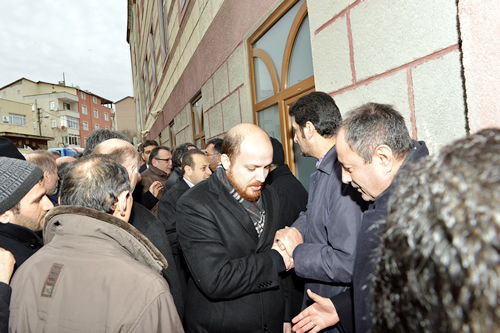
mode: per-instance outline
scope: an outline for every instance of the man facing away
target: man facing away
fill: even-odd
[[[15,270],[27,259],[43,246],[43,240],[35,233],[42,230],[44,223],[46,213],[54,206],[46,195],[45,182],[42,169],[36,165],[27,161],[13,158],[4,157],[0,157],[0,246],[14,254],[16,263]]]
[[[338,158],[342,166],[342,181],[346,184],[351,184],[362,196],[364,200],[370,202],[369,208],[364,212],[357,244],[353,275],[353,293],[344,292],[328,299],[315,297],[316,303],[305,310],[294,319],[297,323],[293,328],[298,332],[308,331],[313,322],[317,330],[338,322],[352,322],[352,307],[354,311],[355,332],[367,332],[371,329],[373,313],[372,309],[373,301],[370,279],[374,271],[375,250],[380,244],[381,231],[384,226],[387,213],[387,204],[394,187],[393,180],[399,170],[427,155],[428,150],[424,142],[412,140],[405,125],[403,116],[389,105],[369,103],[349,113],[342,125],[337,136],[337,148]],[[330,313],[324,316],[319,315],[326,312]]]
[[[184,155],[188,150],[199,149],[193,144],[188,142],[177,146],[172,152],[172,171],[167,181],[164,186],[163,193],[166,193],[176,182],[178,178],[182,178],[183,174],[181,169],[182,161]]]
[[[377,258],[373,289],[375,306],[375,322],[372,332],[478,332],[492,333],[500,331],[500,314],[498,310],[500,261],[500,128],[484,130],[456,141],[441,149],[439,153],[418,163],[398,174],[395,188],[389,204],[387,223],[380,248],[381,253]]]
[[[179,245],[176,224],[176,205],[181,196],[189,189],[204,180],[208,179],[212,173],[210,169],[207,157],[198,149],[189,150],[184,154],[181,165],[182,177],[177,179],[175,184],[162,196],[158,206],[158,216],[161,221],[166,231],[176,265],[180,280],[183,297],[185,300],[186,296],[187,284],[189,272],[187,268]]]
[[[72,331],[183,332],[182,326],[170,293],[169,286],[159,273],[167,266],[165,258],[140,232],[128,223],[133,203],[129,178],[126,168],[102,156],[92,156],[75,162],[62,184],[60,197],[61,205],[48,214],[44,230],[45,247],[32,256],[18,271],[12,281],[12,294],[9,326],[12,331]]]
[[[130,216],[129,223],[141,232],[160,251],[167,261],[169,266],[161,272],[169,284],[174,301],[181,319],[183,318],[183,302],[180,284],[170,246],[167,236],[159,219],[141,204],[134,202]],[[110,139],[99,143],[91,154],[103,154],[125,167],[129,176],[131,184],[132,192],[139,176],[137,171],[139,158],[138,152],[133,145],[126,141],[119,139]]]
[[[54,206],[58,206],[58,197],[54,195],[56,194],[59,180],[58,173],[58,169],[56,161],[53,154],[47,151],[35,151],[30,153],[25,156],[26,160],[35,164],[39,166],[43,170],[44,174],[44,181],[46,190],[46,194],[53,204]]]
[[[290,107],[289,112],[294,119],[293,124],[295,131],[294,141],[299,144],[303,155],[318,158],[317,169],[311,176],[309,195],[307,210],[301,214],[291,227],[278,231],[276,237],[285,247],[288,254],[292,256],[296,274],[308,280],[304,288],[324,297],[332,297],[347,290],[351,285],[358,233],[361,226],[362,213],[366,205],[354,188],[341,182],[342,167],[337,157],[337,134],[342,118],[339,110],[332,97],[323,92],[313,92],[300,98]],[[327,330],[329,332],[352,331],[352,323],[345,322]],[[302,306],[302,310],[313,303],[306,292]]]
[[[226,134],[222,149],[221,163],[212,176],[186,192],[177,203],[177,230],[181,248],[192,276],[188,282],[185,318],[186,332],[278,332],[283,330],[285,305],[283,291],[278,273],[285,270],[285,265],[281,256],[276,250],[272,249],[274,236],[278,226],[278,198],[274,190],[264,184],[273,156],[272,146],[269,137],[262,129],[252,124],[241,124],[234,127]]]

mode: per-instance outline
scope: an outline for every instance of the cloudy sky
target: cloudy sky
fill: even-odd
[[[0,88],[23,77],[31,80],[55,83],[62,81],[64,72],[67,85],[79,86],[83,90],[87,90],[115,102],[127,96],[133,96],[129,45],[126,40],[127,18],[127,1],[113,0],[18,0],[14,1],[2,1],[0,12]]]

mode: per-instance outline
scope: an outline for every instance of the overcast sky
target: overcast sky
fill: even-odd
[[[64,71],[67,86],[73,85],[115,102],[127,96],[133,96],[133,90],[129,46],[126,40],[127,20],[127,1],[119,0],[16,0],[14,1],[3,1],[0,10],[0,88],[23,77],[35,81],[55,83],[63,80]]]

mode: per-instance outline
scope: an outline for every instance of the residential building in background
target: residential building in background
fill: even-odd
[[[114,103],[116,116],[115,118],[116,130],[121,132],[127,135],[131,140],[136,147],[141,141],[142,143],[138,125],[138,115],[135,106],[134,97],[128,96]]]
[[[37,114],[33,110],[33,106],[30,104],[23,103],[0,98],[0,115],[1,119],[0,126],[0,136],[5,137],[13,141],[20,151],[27,154],[30,150],[41,149],[48,149],[48,141],[53,140],[53,137],[38,135],[38,132],[36,118]]]
[[[70,147],[85,147],[85,139],[92,130],[100,128],[113,128],[112,120],[114,113],[112,102],[87,91],[83,91],[78,87],[69,87],[62,82],[55,84],[40,81],[36,82],[22,78],[0,88],[1,99],[29,105],[31,113],[26,118],[31,128],[32,125],[35,134],[41,137],[52,137],[46,142],[47,148]],[[33,149],[38,149],[35,145]]]
[[[343,114],[367,102],[388,103],[404,115],[408,127],[414,139],[425,140],[432,153],[453,140],[486,127],[500,124],[500,109],[495,100],[500,89],[500,61],[496,55],[500,52],[500,36],[489,33],[499,27],[500,4],[494,1],[477,7],[472,1],[412,0],[397,2],[379,0],[317,1],[295,0],[185,0],[128,0],[128,17],[127,40],[130,46],[135,106],[138,113],[137,123],[143,139],[156,139],[160,144],[174,147],[177,143],[192,142],[202,149],[206,140],[224,135],[230,128],[242,122],[255,123],[281,142],[285,151],[286,161],[292,171],[307,188],[310,174],[314,169],[315,160],[303,158],[293,140],[293,133],[287,109],[299,97],[314,90],[327,92],[333,97]],[[496,79],[491,79],[493,73],[497,73]]]

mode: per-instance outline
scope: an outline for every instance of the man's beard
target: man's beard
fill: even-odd
[[[254,191],[250,186],[263,186],[265,184],[260,182],[256,181],[246,186],[242,186],[237,183],[234,176],[232,172],[232,167],[230,167],[227,171],[227,176],[229,181],[232,185],[238,194],[244,199],[251,202],[258,200],[261,194],[262,188],[258,191]]]

